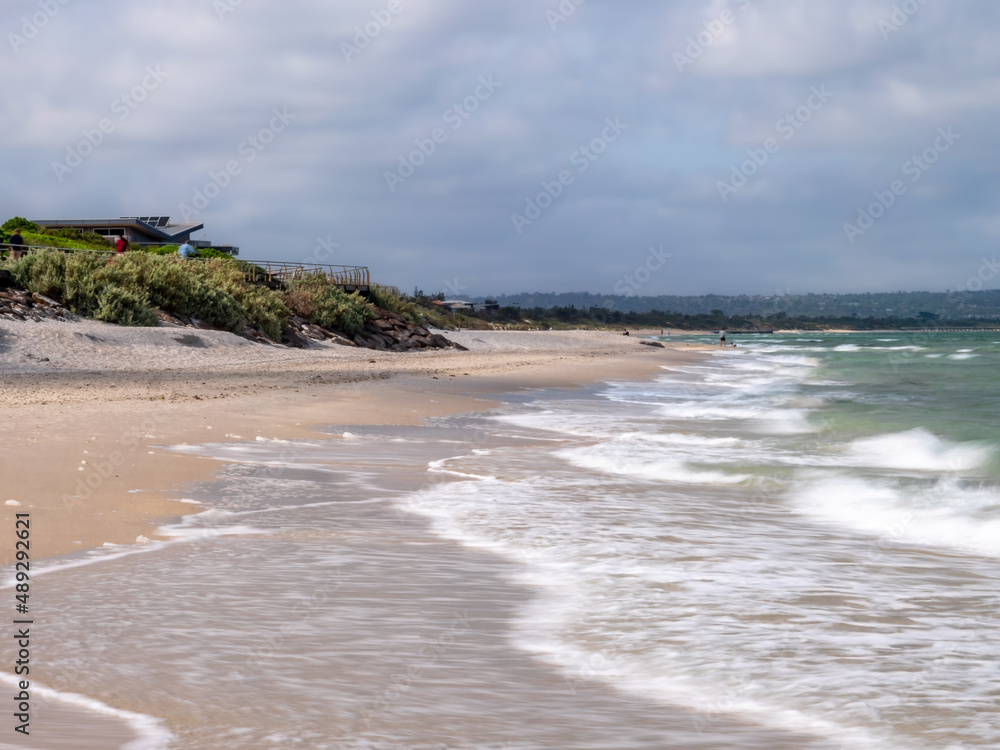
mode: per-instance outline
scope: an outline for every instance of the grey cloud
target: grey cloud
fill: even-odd
[[[902,3],[861,0],[673,2],[590,0],[472,4],[455,0],[400,0],[395,14],[387,1],[235,3],[221,16],[211,0],[87,3],[71,0],[26,44],[1,56],[6,169],[0,181],[7,213],[41,217],[178,212],[231,161],[241,170],[199,214],[212,240],[240,245],[246,257],[302,259],[326,236],[340,244],[335,262],[368,264],[384,282],[436,291],[457,278],[470,295],[539,290],[607,292],[656,245],[673,253],[670,263],[644,286],[643,293],[754,293],[945,288],[996,241],[997,135],[999,9],[984,0],[924,3],[892,32],[878,26]],[[963,136],[852,245],[843,229],[947,126]],[[61,183],[52,168],[103,118],[112,118],[115,128]],[[771,138],[781,147],[726,201],[717,186]],[[565,169],[574,178],[520,235],[511,220]],[[158,64],[170,76],[122,119],[114,104]],[[573,155],[599,137],[607,119],[617,117],[629,128],[581,171]],[[786,139],[778,123],[824,85],[834,94]],[[385,178],[437,131],[446,136],[393,191]],[[727,12],[735,19],[687,66],[673,58]],[[297,117],[260,150],[245,145],[269,123],[277,106]],[[483,75],[503,84],[456,122],[454,106],[474,96]],[[0,31],[17,34],[34,3],[0,10]]]

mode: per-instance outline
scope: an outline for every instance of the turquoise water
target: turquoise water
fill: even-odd
[[[797,353],[817,359],[817,376],[840,382],[840,386],[815,386],[831,402],[824,410],[828,428],[845,437],[875,434],[891,429],[900,430],[926,428],[946,439],[996,441],[1000,420],[1000,332],[982,333],[828,334],[819,339],[808,335],[773,337],[758,341],[748,337],[740,343],[752,351],[763,353]]]

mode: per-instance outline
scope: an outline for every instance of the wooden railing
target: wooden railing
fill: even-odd
[[[343,266],[246,260],[240,261],[247,264],[247,276],[250,281],[270,280],[279,280],[283,281],[299,279],[312,275],[322,275],[331,283],[351,290],[358,289],[367,291],[370,285],[369,268],[360,266]]]

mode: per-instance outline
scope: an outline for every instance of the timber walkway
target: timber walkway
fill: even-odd
[[[332,284],[340,287],[349,292],[358,291],[367,293],[370,288],[370,275],[368,267],[358,266],[326,265],[245,260],[239,262],[248,264],[246,269],[247,277],[251,282],[264,281],[269,282],[301,279],[309,276],[322,275]],[[194,257],[189,260],[200,260]]]

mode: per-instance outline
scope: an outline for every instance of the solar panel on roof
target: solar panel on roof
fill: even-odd
[[[142,217],[132,216],[130,217],[120,217],[123,218],[137,220],[155,227],[163,227],[168,226],[170,216],[152,216]]]

